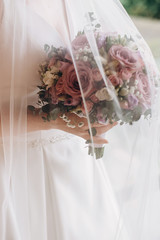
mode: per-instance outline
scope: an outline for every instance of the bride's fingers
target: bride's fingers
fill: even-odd
[[[109,142],[107,140],[99,136],[95,136],[94,138],[93,136],[93,143],[96,144],[106,144]],[[91,138],[90,140],[87,134],[84,138],[86,140],[92,141],[91,140]]]
[[[100,137],[101,136],[97,136],[93,137],[93,139],[94,143],[99,144],[108,144],[108,140]]]
[[[97,129],[103,128],[107,129],[107,131],[118,124],[118,122],[113,122],[115,123],[109,124],[111,123],[105,124],[96,123],[90,124],[91,128],[95,127],[93,128],[99,128]],[[89,125],[85,123],[84,126],[85,127],[82,129],[87,130],[89,129]]]
[[[100,135],[110,130],[115,126],[118,124],[116,123],[112,123],[114,124],[108,124],[108,125],[97,128],[96,127],[97,135]]]
[[[113,127],[119,123],[117,122],[113,122],[115,123],[110,124],[112,123],[103,124],[99,123],[94,123],[90,126],[97,128],[106,127],[107,126],[112,128]]]
[[[104,125],[100,127],[96,128],[94,127],[96,130],[96,135],[101,135],[106,132],[113,128],[113,127],[117,125],[117,122],[114,122],[116,123]],[[89,129],[85,130],[88,132],[89,135]]]

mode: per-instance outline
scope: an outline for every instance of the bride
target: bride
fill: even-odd
[[[0,70],[0,214],[0,240],[90,240],[156,240],[160,239],[159,221],[160,217],[160,202],[158,156],[159,144],[159,97],[157,89],[156,103],[152,106],[153,117],[148,120],[142,118],[132,125],[126,124],[122,126],[116,122],[112,124],[92,123],[85,117],[81,118],[74,113],[65,113],[75,128],[68,127],[63,119],[59,117],[55,120],[46,122],[42,120],[40,109],[37,104],[38,100],[37,88],[40,84],[40,77],[38,73],[39,65],[45,61],[46,57],[44,45],[59,47],[67,47],[72,55],[71,44],[77,33],[85,28],[88,39],[96,58],[97,54],[93,36],[87,35],[88,28],[92,25],[91,18],[85,17],[88,12],[94,12],[99,20],[104,31],[125,34],[131,34],[135,42],[141,49],[145,61],[145,55],[152,70],[148,71],[148,77],[158,76],[154,61],[146,44],[127,15],[120,3],[116,0],[90,0],[86,1],[82,0],[51,0],[0,0],[1,23],[0,30],[0,51],[1,55]],[[106,145],[103,158],[96,160],[94,155],[88,155],[88,148],[85,140],[92,140],[95,146]],[[33,115],[27,108],[28,105],[34,105],[36,110]],[[97,130],[94,135],[89,131],[91,127]],[[83,122],[83,127],[78,127],[79,122]]]

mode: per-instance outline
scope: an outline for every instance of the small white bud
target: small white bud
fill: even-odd
[[[79,60],[79,55],[76,55],[76,60]]]
[[[79,129],[80,128],[84,126],[84,122],[79,122],[78,125]]]
[[[135,80],[135,85],[138,85],[138,80]]]
[[[130,93],[133,94],[134,94],[135,90],[135,87],[131,86],[133,87],[130,87]]]
[[[72,128],[76,128],[76,126],[69,123],[67,123],[67,127]]]
[[[86,56],[85,57],[84,55],[83,60],[85,63],[88,59],[88,57]]]

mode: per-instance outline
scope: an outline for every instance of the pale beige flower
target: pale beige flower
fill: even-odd
[[[43,81],[45,84],[46,86],[47,84],[47,89],[46,87],[47,90],[53,85],[54,81],[54,75],[49,71],[47,71],[44,76]]]
[[[51,73],[55,73],[56,75],[59,71],[59,68],[55,66],[52,66],[50,72]]]
[[[109,101],[113,100],[113,98],[109,93],[107,88],[106,87],[102,88],[102,89],[97,91],[95,95],[100,101],[104,101],[105,100]]]

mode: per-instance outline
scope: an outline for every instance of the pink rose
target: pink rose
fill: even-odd
[[[118,60],[121,64],[122,66],[137,70],[137,69],[141,68],[144,64],[141,57],[139,52],[128,48],[129,47],[124,47],[121,45],[114,45],[110,48],[109,52],[110,56],[114,59]]]
[[[83,48],[88,45],[88,41],[85,35],[83,34],[84,35],[80,35],[75,38],[72,42],[72,47],[74,51],[76,51],[80,49],[80,48],[84,49]]]
[[[129,107],[131,110],[135,108],[138,104],[139,103],[138,99],[135,95],[131,94],[129,94],[127,98]]]
[[[95,93],[95,88],[93,86],[93,82],[92,71],[90,67],[88,66],[90,65],[88,65],[83,62],[78,62],[76,67],[77,67],[79,77],[83,92],[84,96],[85,97],[89,97],[94,91]]]
[[[65,57],[65,59],[70,60],[68,61],[72,62],[72,58],[69,52],[66,52]]]
[[[56,94],[59,95],[63,93],[64,93],[63,81],[61,77],[57,82],[56,87],[55,85],[56,90]]]
[[[48,67],[51,67],[55,65],[56,61],[56,60],[53,56],[49,61]]]
[[[127,101],[125,100],[124,100],[120,102],[120,107],[123,109],[129,109],[129,106]]]
[[[145,75],[142,71],[138,71],[135,76],[136,80],[138,80],[138,89],[137,89],[140,93],[141,95],[140,102],[144,104],[143,105],[147,108],[151,106],[151,86],[149,85],[149,81],[147,75]]]
[[[119,77],[124,80],[128,80],[132,77],[133,71],[129,68],[123,68],[120,70]]]
[[[93,103],[98,103],[99,101],[99,99],[95,96],[97,95],[93,94],[89,97],[90,99]]]
[[[62,70],[63,74],[62,76],[64,89],[65,93],[66,93],[74,98],[76,98],[81,97],[81,93],[80,88],[78,81],[76,72],[73,64],[66,64],[63,68]],[[77,62],[77,69],[81,85],[83,91],[84,97],[88,97],[93,91],[93,85],[92,72],[90,68],[82,62]]]
[[[122,85],[123,83],[123,82],[118,76],[114,75],[110,75],[108,78],[109,80],[112,84],[114,86]]]
[[[53,87],[49,88],[49,94],[51,95],[52,103],[54,104],[58,104],[58,98],[56,92],[55,86],[51,86]]]
[[[86,107],[89,114],[90,113],[92,109],[94,104],[90,101],[88,99],[85,103],[86,103]],[[81,109],[84,114],[86,114],[84,103],[82,104],[82,109]]]
[[[97,81],[97,82],[102,80],[102,76],[98,68],[93,68],[92,71],[93,80]]]

